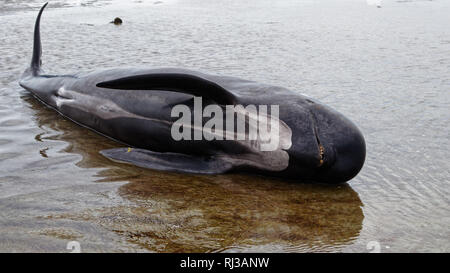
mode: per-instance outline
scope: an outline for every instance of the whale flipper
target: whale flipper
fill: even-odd
[[[142,167],[157,170],[178,172],[182,173],[203,174],[220,174],[232,170],[232,164],[216,156],[197,156],[178,153],[163,153],[155,152],[143,149],[133,148],[115,148],[100,151],[101,154],[111,160],[124,163],[128,163]]]
[[[228,105],[233,105],[236,101],[235,95],[225,89],[218,84],[197,76],[193,75],[177,73],[153,73],[151,74],[147,74],[125,77],[103,82],[96,84],[97,87],[112,89],[133,90],[156,90],[160,91],[165,90],[175,92],[190,94],[196,96],[200,96],[209,98],[215,101],[219,104]]]

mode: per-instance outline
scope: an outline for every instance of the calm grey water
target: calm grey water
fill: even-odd
[[[163,173],[111,162],[98,154],[99,150],[120,146],[62,118],[33,99],[16,81],[31,59],[33,24],[41,1],[0,1],[0,167],[0,252],[27,251],[67,252],[66,243],[73,240],[80,242],[82,251],[153,251],[162,252],[185,251],[273,251],[288,252],[323,251],[366,252],[368,242],[377,241],[382,252],[450,251],[449,123],[450,95],[450,1],[383,1],[382,9],[367,4],[365,0],[233,1],[214,0],[112,1],[51,1],[42,18],[43,63],[45,71],[56,74],[123,66],[182,67],[223,75],[231,75],[290,88],[320,100],[345,114],[361,128],[367,143],[367,161],[360,174],[346,185],[334,187],[297,184],[266,178],[240,175],[198,176]],[[120,15],[125,24],[117,27],[107,22]]]

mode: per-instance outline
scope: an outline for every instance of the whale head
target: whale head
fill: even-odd
[[[295,111],[291,112],[291,118],[289,125],[292,130],[292,145],[288,152],[290,161],[287,173],[294,178],[305,178],[310,181],[332,184],[347,182],[358,174],[364,164],[366,152],[365,140],[361,132],[356,125],[340,113],[333,109],[309,98],[303,98],[300,103],[296,105]]]

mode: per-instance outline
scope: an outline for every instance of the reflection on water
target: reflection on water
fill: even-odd
[[[49,221],[64,219],[93,222],[151,251],[173,252],[198,251],[240,251],[253,250],[276,251],[320,251],[335,249],[350,243],[360,233],[363,217],[362,204],[356,192],[347,185],[337,187],[297,184],[255,176],[234,175],[199,176],[151,171],[132,166],[112,163],[100,155],[97,151],[117,146],[113,141],[104,141],[103,137],[67,121],[51,110],[44,107],[28,94],[22,97],[35,112],[38,127],[53,129],[57,134],[44,139],[63,141],[70,144],[63,151],[83,156],[77,165],[83,168],[94,168],[108,166],[97,173],[97,182],[129,181],[118,189],[118,195],[130,201],[130,203],[66,213],[49,214],[43,218]],[[42,139],[42,135],[38,134],[35,139]]]

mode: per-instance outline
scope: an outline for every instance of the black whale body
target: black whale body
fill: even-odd
[[[362,134],[352,122],[336,111],[316,101],[281,87],[267,85],[232,77],[210,75],[185,69],[169,68],[147,69],[123,68],[71,75],[56,76],[43,74],[41,67],[40,18],[46,3],[41,9],[36,21],[34,39],[34,48],[31,66],[25,71],[20,80],[20,85],[29,91],[38,99],[73,121],[133,148],[120,148],[101,151],[104,156],[116,161],[125,162],[152,169],[194,173],[214,174],[238,171],[248,172],[312,182],[331,183],[340,183],[348,181],[358,173],[364,164],[365,156],[365,143]],[[279,105],[279,119],[280,123],[279,146],[274,151],[261,151],[258,143],[248,141],[226,140],[174,140],[171,134],[171,127],[177,119],[170,116],[173,105],[183,104],[193,107],[194,96],[203,98],[203,105],[218,105],[222,108],[226,105]]]

